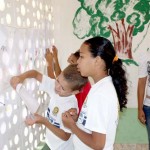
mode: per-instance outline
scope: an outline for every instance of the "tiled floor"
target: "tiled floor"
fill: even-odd
[[[150,150],[148,148],[148,144],[115,144],[114,149],[115,150]],[[41,144],[41,146],[40,146],[35,150],[50,150],[46,144]]]
[[[148,148],[148,144],[115,144],[114,150],[150,150]]]

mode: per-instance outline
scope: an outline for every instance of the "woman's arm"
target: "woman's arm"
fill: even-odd
[[[70,129],[71,129],[72,133],[73,133],[84,143],[90,147],[95,150],[102,150],[104,147],[106,139],[106,135],[104,134],[99,133],[95,132],[90,133],[92,134],[87,133],[82,130],[78,128],[76,124],[69,113],[70,112],[67,112],[63,114],[62,118],[64,126],[65,126]]]

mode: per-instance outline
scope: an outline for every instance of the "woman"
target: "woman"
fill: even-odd
[[[92,149],[99,150],[113,150],[113,144],[114,144],[119,115],[119,110],[122,110],[123,107],[126,107],[127,101],[126,94],[127,96],[127,81],[125,76],[125,72],[122,65],[122,61],[118,58],[114,49],[110,41],[105,38],[101,37],[95,37],[85,41],[80,48],[80,57],[78,61],[78,69],[81,73],[82,76],[90,77],[94,80],[94,84],[91,89],[82,107],[77,123],[75,123],[71,116],[69,112],[65,112],[62,117],[64,125],[72,131],[73,135],[73,139],[75,150],[88,150]]]

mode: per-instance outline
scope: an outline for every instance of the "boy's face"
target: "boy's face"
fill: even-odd
[[[74,94],[69,83],[64,79],[63,73],[61,73],[57,78],[55,82],[55,90],[56,94],[57,94],[62,97],[66,97],[71,95]]]

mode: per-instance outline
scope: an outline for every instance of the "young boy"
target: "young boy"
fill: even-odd
[[[70,137],[71,135],[71,131],[64,127],[64,126],[62,122],[62,113],[72,108],[74,108],[78,109],[77,104],[76,98],[75,98],[74,94],[77,94],[86,83],[89,80],[85,77],[82,77],[78,71],[77,69],[77,65],[69,65],[69,66],[65,68],[57,78],[56,80],[48,77],[34,70],[28,71],[18,76],[14,77],[12,77],[11,81],[10,81],[13,88],[16,89],[16,87],[18,83],[22,83],[26,78],[34,78],[41,82],[40,86],[40,90],[42,90],[46,92],[50,95],[50,101],[48,109],[46,118],[41,116],[38,114],[34,114],[34,119],[27,118],[25,122],[29,125],[38,124],[42,124],[46,126],[46,142],[49,147],[53,150],[72,150],[73,148],[72,141]]]
[[[55,76],[57,77],[61,72],[61,70],[58,59],[58,51],[56,47],[54,46],[52,47],[52,51],[51,53],[49,49],[46,49],[46,52],[45,57],[47,61],[48,66],[47,68],[48,76],[52,78],[55,78]],[[79,113],[80,113],[83,103],[85,100],[89,91],[90,91],[91,85],[89,81],[88,81],[84,87],[82,88],[80,92],[75,95],[77,99],[78,103]],[[70,64],[77,64],[77,60],[79,59],[80,55],[80,53],[78,49],[77,51],[71,54],[68,58],[67,62]],[[53,63],[53,68],[52,66]],[[75,114],[76,116],[76,111]]]

